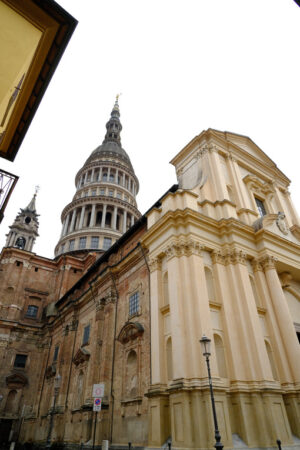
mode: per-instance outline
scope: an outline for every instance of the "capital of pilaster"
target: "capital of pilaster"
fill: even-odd
[[[259,259],[259,261],[262,266],[264,270],[264,271],[270,269],[276,269],[276,268],[275,264],[277,260],[274,256],[268,255],[265,256]]]
[[[216,263],[225,265],[225,258],[222,254],[220,250],[213,250],[211,253],[211,257],[213,264],[217,264]]]
[[[242,264],[246,265],[246,255],[242,250],[234,249],[227,249],[223,251],[215,250],[211,253],[212,262],[221,264],[225,265],[232,264]]]
[[[218,153],[218,150],[215,144],[209,144],[208,149],[210,153],[214,153],[212,152]]]
[[[251,260],[251,264],[254,272],[263,271],[263,267],[260,260],[259,260],[255,258]]]
[[[157,257],[153,257],[155,258],[150,258],[149,263],[148,262],[149,268],[151,273],[156,271],[159,270],[161,271],[162,265],[161,258]]]
[[[227,153],[226,158],[230,161],[235,162],[238,160],[233,156],[232,152],[228,152],[230,153]]]
[[[172,243],[168,245],[165,250],[165,253],[167,260],[170,260],[171,258],[181,256],[181,250],[180,246],[176,243]]]
[[[196,154],[197,159],[199,159],[205,154],[209,151],[209,150],[207,145],[204,145],[204,146],[200,148]]]
[[[204,246],[198,242],[192,239],[189,239],[184,246],[185,254],[187,256],[193,255],[197,255],[202,256],[202,253],[204,249]]]

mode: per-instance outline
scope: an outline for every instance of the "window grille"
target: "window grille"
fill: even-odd
[[[139,292],[135,292],[134,294],[130,296],[129,301],[129,316],[131,316],[138,313],[139,311]]]

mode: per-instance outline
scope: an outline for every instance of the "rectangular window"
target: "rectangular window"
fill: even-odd
[[[56,346],[54,350],[53,358],[53,362],[56,362],[58,357],[59,347],[60,346]]]
[[[69,251],[70,251],[74,250],[75,242],[75,240],[73,239],[69,241]]]
[[[95,236],[92,236],[91,241],[91,248],[98,249],[99,247],[99,237]]]
[[[114,175],[112,174],[110,174],[109,180],[110,182],[114,182]]]
[[[267,214],[264,203],[263,201],[255,197],[255,201],[260,215],[262,217]]]
[[[100,190],[100,195],[105,195],[105,190],[106,189],[102,188]]]
[[[112,243],[112,240],[113,239],[109,238],[104,237],[103,244],[103,248],[104,250],[108,250],[110,247]]]
[[[79,244],[79,249],[85,249],[86,247],[86,237],[80,237]]]
[[[14,367],[17,368],[25,368],[26,365],[27,355],[17,354],[16,355],[14,363]]]
[[[117,198],[120,199],[122,198],[122,194],[119,192],[117,192]]]
[[[87,325],[84,329],[83,340],[82,345],[87,345],[89,343],[90,331],[90,325]]]
[[[129,301],[129,316],[131,316],[138,313],[139,311],[139,292],[135,292],[134,294],[130,296]]]
[[[35,318],[37,317],[38,309],[38,307],[33,305],[29,305],[26,313],[26,317]]]
[[[61,247],[61,253],[65,252],[64,251],[65,244],[62,244]]]
[[[94,188],[92,191],[92,196],[96,196],[96,191]]]
[[[113,190],[109,190],[109,196],[112,197],[113,197]]]

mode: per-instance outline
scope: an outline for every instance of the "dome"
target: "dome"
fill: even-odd
[[[101,159],[105,156],[116,156],[119,158],[123,159],[130,167],[133,170],[131,162],[129,157],[125,150],[116,142],[110,141],[106,142],[105,142],[99,146],[94,150],[86,161],[84,165],[86,165],[90,163],[95,160]]]

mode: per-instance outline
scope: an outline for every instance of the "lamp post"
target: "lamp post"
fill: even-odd
[[[53,426],[53,421],[55,410],[57,396],[60,388],[61,382],[61,377],[58,373],[55,377],[54,382],[54,400],[53,407],[50,413],[50,421],[48,435],[47,434],[46,448],[50,448],[51,446],[51,438]]]
[[[216,442],[214,446],[217,450],[221,450],[223,449],[223,445],[221,442],[221,436],[218,427],[217,417],[216,413],[214,396],[212,382],[210,369],[209,356],[211,355],[210,348],[211,341],[207,336],[203,335],[200,341],[202,347],[203,355],[206,359],[206,361],[208,373],[210,392],[213,414],[215,433],[215,438]]]

